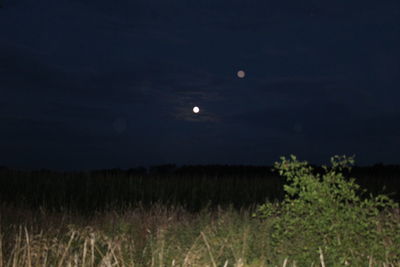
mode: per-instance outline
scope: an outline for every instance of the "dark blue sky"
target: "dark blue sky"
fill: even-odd
[[[282,155],[295,154],[300,158],[318,164],[328,162],[330,156],[337,154],[356,155],[357,165],[366,165],[378,162],[400,164],[400,51],[400,1],[319,1],[180,0],[2,0],[4,5],[0,13],[0,165],[34,168],[79,169],[146,166],[166,163],[187,164],[245,164],[270,165]],[[235,73],[242,68],[247,76],[240,80]],[[192,108],[196,105],[200,107],[200,114],[193,114]]]

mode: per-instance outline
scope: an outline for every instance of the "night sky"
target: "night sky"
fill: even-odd
[[[0,0],[4,4],[0,11],[0,165],[25,168],[83,169],[125,168],[165,164],[234,164],[271,165],[281,157],[291,154],[316,164],[327,163],[330,157],[337,154],[356,155],[356,165],[368,165],[380,162],[387,164],[400,164],[400,1],[349,0],[345,1],[191,0]],[[245,70],[245,78],[237,77],[238,70]],[[192,112],[194,106],[201,108],[198,114]]]

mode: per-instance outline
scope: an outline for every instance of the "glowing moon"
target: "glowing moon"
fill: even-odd
[[[199,107],[195,106],[193,109],[193,111],[194,113],[198,113],[200,111]]]
[[[245,76],[245,72],[243,70],[239,70],[237,73],[237,76],[240,78],[244,78]]]

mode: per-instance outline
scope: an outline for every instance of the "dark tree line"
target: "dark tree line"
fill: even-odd
[[[0,202],[37,208],[42,206],[54,209],[66,209],[87,211],[95,211],[107,208],[121,208],[138,204],[149,205],[156,203],[171,205],[181,205],[190,210],[196,211],[206,207],[232,205],[236,208],[248,207],[257,204],[261,204],[268,200],[273,201],[283,199],[284,194],[283,189],[284,179],[271,170],[270,166],[191,165],[179,167],[173,164],[167,164],[148,168],[140,167],[125,169],[110,169],[91,171],[59,172],[43,169],[36,171],[24,171],[0,167]],[[383,193],[388,194],[396,201],[400,201],[400,166],[379,164],[369,167],[354,167],[351,172],[344,175],[356,178],[356,182],[373,194]],[[316,171],[322,171],[321,167],[315,166]]]

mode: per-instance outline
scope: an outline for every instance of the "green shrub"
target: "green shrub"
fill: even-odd
[[[398,204],[384,195],[362,197],[365,192],[354,182],[354,178],[346,179],[342,172],[346,169],[351,170],[350,165],[354,163],[354,159],[343,156],[335,156],[331,158],[332,167],[323,166],[324,174],[315,173],[314,169],[305,162],[298,161],[292,154],[290,159],[281,156],[281,162],[276,162],[274,166],[281,176],[287,178],[284,186],[285,196],[284,201],[280,203],[266,203],[260,206],[255,216],[270,221],[272,225],[272,231],[269,239],[276,255],[287,255],[299,263],[308,265],[319,262],[320,248],[324,255],[326,263],[330,266],[349,264],[353,265],[365,265],[371,256],[374,260],[384,262],[400,260],[400,222],[393,216],[389,216],[391,209],[398,208]]]

